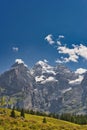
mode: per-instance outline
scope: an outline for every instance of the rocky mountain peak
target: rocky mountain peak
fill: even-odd
[[[24,62],[22,59],[16,59],[14,64],[11,66],[12,68],[20,66],[28,67]]]
[[[55,68],[56,70],[63,73],[63,72],[68,73],[72,72],[71,71],[70,69],[62,64],[58,64]]]
[[[54,67],[50,66],[50,65],[43,61],[38,61],[32,69],[35,76],[38,75],[48,74],[52,74],[55,75],[56,74],[54,70]]]
[[[43,61],[39,61],[34,65],[39,66],[41,66],[43,68],[51,68],[53,67],[49,65],[45,62]]]

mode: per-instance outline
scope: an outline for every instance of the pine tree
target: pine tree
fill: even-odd
[[[10,116],[14,118],[15,118],[15,114],[14,107],[11,112],[11,115]]]
[[[47,123],[47,121],[45,117],[43,119],[43,123]]]
[[[25,118],[25,116],[24,109],[22,107],[20,116]]]

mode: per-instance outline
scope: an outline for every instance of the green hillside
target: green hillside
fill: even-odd
[[[87,126],[86,125],[82,125],[82,126],[71,123],[64,121],[59,120],[52,118],[46,117],[46,121],[48,122],[44,123],[43,122],[44,117],[42,116],[38,116],[27,114],[25,114],[25,118],[20,117],[20,112],[16,112],[18,111],[14,112],[16,113],[16,118],[14,118],[10,117],[11,110],[7,109],[0,109],[0,130],[87,130]]]

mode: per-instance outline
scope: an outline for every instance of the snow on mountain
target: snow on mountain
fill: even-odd
[[[22,59],[17,59],[16,58],[15,63],[20,64],[24,64],[25,67],[28,67],[24,62]]]
[[[23,63],[24,65],[24,61],[21,59],[16,59],[15,62],[17,62],[19,64]]]
[[[70,80],[69,83],[70,84],[80,84],[84,78],[84,73],[86,73],[87,69],[79,68],[75,71],[75,74],[78,74],[78,78],[74,80]]]
[[[68,89],[64,89],[62,92],[63,94],[73,89],[70,87]]]
[[[40,65],[44,67],[51,66],[46,63],[47,62],[42,61],[38,61],[36,64],[36,65]]]
[[[54,72],[54,67],[53,67],[49,65],[45,62],[41,61],[39,61],[35,64],[38,65],[40,65],[42,68],[42,74],[46,73],[50,73],[54,75],[56,75],[55,70]]]
[[[87,70],[87,69],[79,68],[74,72],[77,74],[84,74]]]
[[[39,76],[36,76],[35,79],[36,82],[41,82],[39,83],[43,84],[47,82],[57,82],[59,80],[57,80],[53,77],[51,77],[51,76],[47,78],[43,75]]]
[[[38,82],[44,81],[45,78],[47,78],[43,75],[41,76],[37,76],[35,77],[35,81]]]
[[[57,82],[59,80],[57,80],[53,77],[49,76],[51,77],[49,77],[41,82],[41,84],[44,84],[48,82]]]
[[[78,78],[74,80],[69,80],[69,84],[74,84],[72,85],[79,84],[80,84],[84,78],[84,74],[86,73],[87,69],[79,68],[75,71],[75,74],[79,75],[78,76]]]
[[[74,80],[70,80],[69,83],[70,84],[75,84],[73,85],[77,84],[80,84],[82,81],[84,77],[85,76],[79,75],[79,77],[78,78]]]
[[[53,73],[51,74],[56,75],[55,71],[49,69],[47,70],[43,70],[43,73],[51,73],[49,74]]]

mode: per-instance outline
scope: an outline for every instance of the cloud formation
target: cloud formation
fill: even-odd
[[[58,59],[56,60],[55,61],[55,62],[60,64],[64,62],[63,61],[59,59]]]
[[[87,47],[81,44],[79,45],[74,45],[73,43],[72,48],[69,48],[65,46],[58,46],[57,51],[58,49],[58,53],[64,54],[69,56],[66,57],[66,56],[62,59],[63,60],[61,61],[66,63],[71,61],[74,62],[78,62],[79,57],[81,57],[87,60]]]
[[[58,37],[59,39],[63,39],[64,37],[64,35],[59,35]]]
[[[57,44],[61,46],[61,40],[60,42],[58,39]]]
[[[82,58],[87,60],[87,46],[86,46],[82,44],[78,45],[72,44],[72,46],[71,47],[67,47],[67,45],[66,44],[62,44],[61,39],[65,38],[64,37],[63,35],[59,35],[57,40],[55,40],[56,42],[53,41],[52,36],[53,38],[52,34],[49,34],[49,35],[45,37],[45,41],[46,39],[50,45],[55,44],[57,45],[57,50],[59,55],[60,54],[64,56],[60,57],[60,59],[58,59],[54,62],[59,63],[63,63],[72,62],[76,62],[74,63],[78,62],[79,58],[82,57]]]
[[[44,62],[47,63],[48,63],[48,60],[44,59]]]
[[[45,39],[50,45],[54,44],[56,42],[52,40],[54,39],[53,38],[52,34],[50,34],[46,36]]]
[[[19,50],[19,48],[17,47],[12,47],[12,50],[16,52],[20,51]]]

